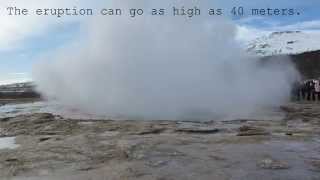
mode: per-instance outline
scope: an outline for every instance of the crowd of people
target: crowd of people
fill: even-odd
[[[299,101],[303,100],[314,101],[320,101],[320,80],[318,79],[311,79],[300,82],[296,82],[294,85],[293,92],[293,96],[295,100]]]

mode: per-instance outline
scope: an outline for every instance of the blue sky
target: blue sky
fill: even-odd
[[[46,18],[29,16],[21,18],[9,17],[4,13],[4,8],[11,5],[33,9],[33,8],[50,7],[71,7],[75,6],[84,7],[91,7],[96,8],[101,6],[102,0],[92,0],[88,1],[82,0],[71,0],[67,2],[63,0],[1,0],[0,5],[0,73],[0,83],[11,82],[11,80],[22,80],[29,79],[33,65],[41,55],[63,46],[75,40],[80,30],[82,18],[72,18],[58,19],[54,17]],[[244,33],[240,33],[241,39],[250,39],[262,34],[258,32],[270,32],[278,30],[320,30],[320,0],[309,0],[305,1],[299,0],[232,0],[217,0],[212,3],[212,7],[217,8],[223,8],[225,12],[235,6],[243,6],[247,10],[254,8],[292,8],[300,12],[301,15],[276,17],[259,17],[245,16],[241,18],[231,17]],[[138,0],[137,1],[142,2],[145,0]],[[184,3],[184,1],[179,2]]]

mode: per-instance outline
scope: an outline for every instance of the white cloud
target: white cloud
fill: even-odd
[[[29,74],[23,73],[9,73],[7,74],[0,74],[0,85],[16,83],[19,83],[31,81],[31,78]]]
[[[270,31],[256,28],[248,26],[242,25],[238,25],[237,28],[237,32],[236,39],[241,42],[244,43],[251,41],[259,37],[266,35],[270,33]]]
[[[0,21],[1,25],[0,32],[0,51],[11,50],[16,48],[20,46],[22,41],[29,37],[40,35],[45,32],[52,27],[62,23],[63,22],[76,20],[73,18],[67,18],[59,19],[55,17],[48,17],[32,15],[34,9],[39,8],[62,8],[78,6],[84,5],[83,0],[66,1],[64,0],[27,0],[14,0],[16,1],[8,0],[0,0]],[[30,15],[26,16],[9,16],[6,8],[11,6],[21,8],[25,8],[31,10]]]
[[[314,20],[312,21],[307,21],[301,22],[294,24],[288,25],[281,27],[280,28],[281,29],[292,30],[320,30],[320,20]],[[279,28],[275,27],[274,29],[279,29]]]

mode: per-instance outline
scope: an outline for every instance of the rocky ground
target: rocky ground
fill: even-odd
[[[320,104],[314,103],[292,103],[280,108],[286,117],[281,120],[274,120],[244,119],[228,121],[200,122],[144,121],[82,120],[73,120],[46,113],[36,113],[11,117],[3,117],[0,121],[0,137],[5,138],[11,137],[15,138],[16,147],[0,149],[0,179],[27,180],[133,180],[137,179],[148,180],[238,180],[320,180]]]

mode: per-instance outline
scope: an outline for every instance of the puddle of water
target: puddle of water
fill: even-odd
[[[80,125],[93,125],[95,123],[93,122],[79,122]]]
[[[3,149],[15,149],[19,147],[18,143],[17,145],[15,139],[17,138],[15,137],[6,137],[4,138],[0,138],[0,150]]]

